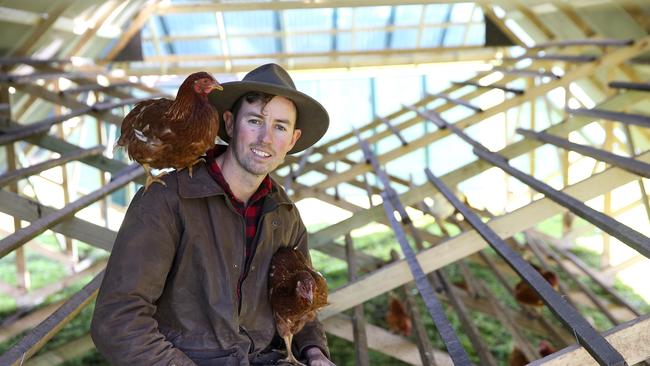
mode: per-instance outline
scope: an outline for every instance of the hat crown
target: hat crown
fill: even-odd
[[[261,66],[251,71],[245,75],[242,81],[252,81],[275,85],[277,86],[288,87],[295,90],[296,88],[294,83],[287,71],[277,64],[270,63]]]

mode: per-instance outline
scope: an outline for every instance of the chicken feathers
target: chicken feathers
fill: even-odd
[[[403,302],[397,298],[391,295],[389,302],[389,308],[386,314],[385,319],[390,330],[396,333],[406,336],[410,336],[412,331],[412,321],[409,315]]]
[[[219,126],[219,112],[208,102],[208,95],[214,90],[222,90],[221,86],[208,72],[197,72],[187,77],[180,87],[175,100],[163,98],[148,100],[136,104],[123,120],[121,128],[121,136],[115,145],[125,148],[130,158],[142,165],[148,175],[144,191],[154,182],[165,184],[159,177],[153,177],[151,169],[174,168],[178,170],[189,168],[190,177],[192,173],[192,167],[209,148],[213,147]]]
[[[269,298],[273,311],[278,334],[284,339],[288,355],[286,361],[293,364],[301,365],[293,355],[291,348],[293,336],[301,330],[306,323],[316,318],[316,312],[327,304],[328,287],[324,277],[319,273],[312,269],[308,259],[296,248],[283,247],[276,252],[271,261],[271,267],[269,275]]]

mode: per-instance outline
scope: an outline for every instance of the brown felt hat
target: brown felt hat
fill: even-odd
[[[222,84],[223,90],[210,92],[209,99],[212,105],[216,107],[221,116],[226,110],[230,110],[235,102],[246,93],[256,91],[285,97],[293,101],[297,109],[296,128],[301,130],[301,135],[295,145],[288,153],[293,154],[304,150],[316,143],[327,131],[329,124],[329,116],[324,107],[317,101],[311,97],[297,90],[293,81],[285,69],[276,64],[270,63],[261,66],[249,72],[241,81],[227,82]],[[223,118],[220,119],[219,137],[228,143],[231,139],[227,134]]]

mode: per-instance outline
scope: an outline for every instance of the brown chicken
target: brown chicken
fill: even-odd
[[[396,333],[406,336],[410,336],[412,331],[412,321],[409,315],[403,302],[396,297],[390,295],[389,304],[389,308],[387,312],[385,318],[387,323],[390,330]]]
[[[314,319],[318,310],[327,304],[328,287],[324,277],[318,272],[312,269],[309,260],[296,248],[283,247],[276,252],[271,261],[271,267],[269,275],[269,298],[273,311],[278,333],[284,340],[287,350],[287,357],[285,361],[293,364],[302,365],[294,356],[291,350],[293,336],[301,330],[306,323]]]
[[[540,340],[538,351],[541,357],[545,357],[556,352],[556,350],[548,341],[544,340],[542,340],[541,342]]]
[[[529,284],[522,280],[516,285],[515,290],[515,299],[521,304],[527,305],[535,307],[539,307],[543,306],[543,302],[534,290]],[[554,272],[541,269],[541,268],[533,264],[532,266],[543,276],[556,291],[559,285],[559,280],[557,276]]]
[[[515,347],[514,347],[509,355],[508,360],[508,366],[522,366],[526,365],[530,362],[524,353],[519,348]]]
[[[208,95],[214,90],[222,90],[221,86],[208,72],[197,72],[187,77],[180,87],[175,100],[160,98],[140,102],[129,112],[122,122],[121,135],[116,145],[125,148],[130,158],[142,165],[147,174],[145,192],[154,181],[166,185],[160,178],[164,173],[155,177],[151,174],[151,169],[174,168],[178,170],[189,168],[190,177],[192,173],[192,167],[209,148],[213,147],[219,126],[219,113],[208,101]]]
[[[522,366],[526,365],[530,362],[523,352],[518,348],[514,347],[509,356],[508,361],[508,366]],[[539,342],[538,353],[542,358],[556,352],[556,350],[547,340],[543,340]]]

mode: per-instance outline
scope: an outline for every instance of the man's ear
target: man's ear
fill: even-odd
[[[224,123],[226,128],[226,132],[228,136],[232,139],[233,135],[234,125],[234,117],[231,111],[225,111],[223,114]]]
[[[289,149],[290,151],[294,146],[296,142],[297,142],[301,135],[301,130],[299,129],[294,129],[294,130],[291,142]]]

